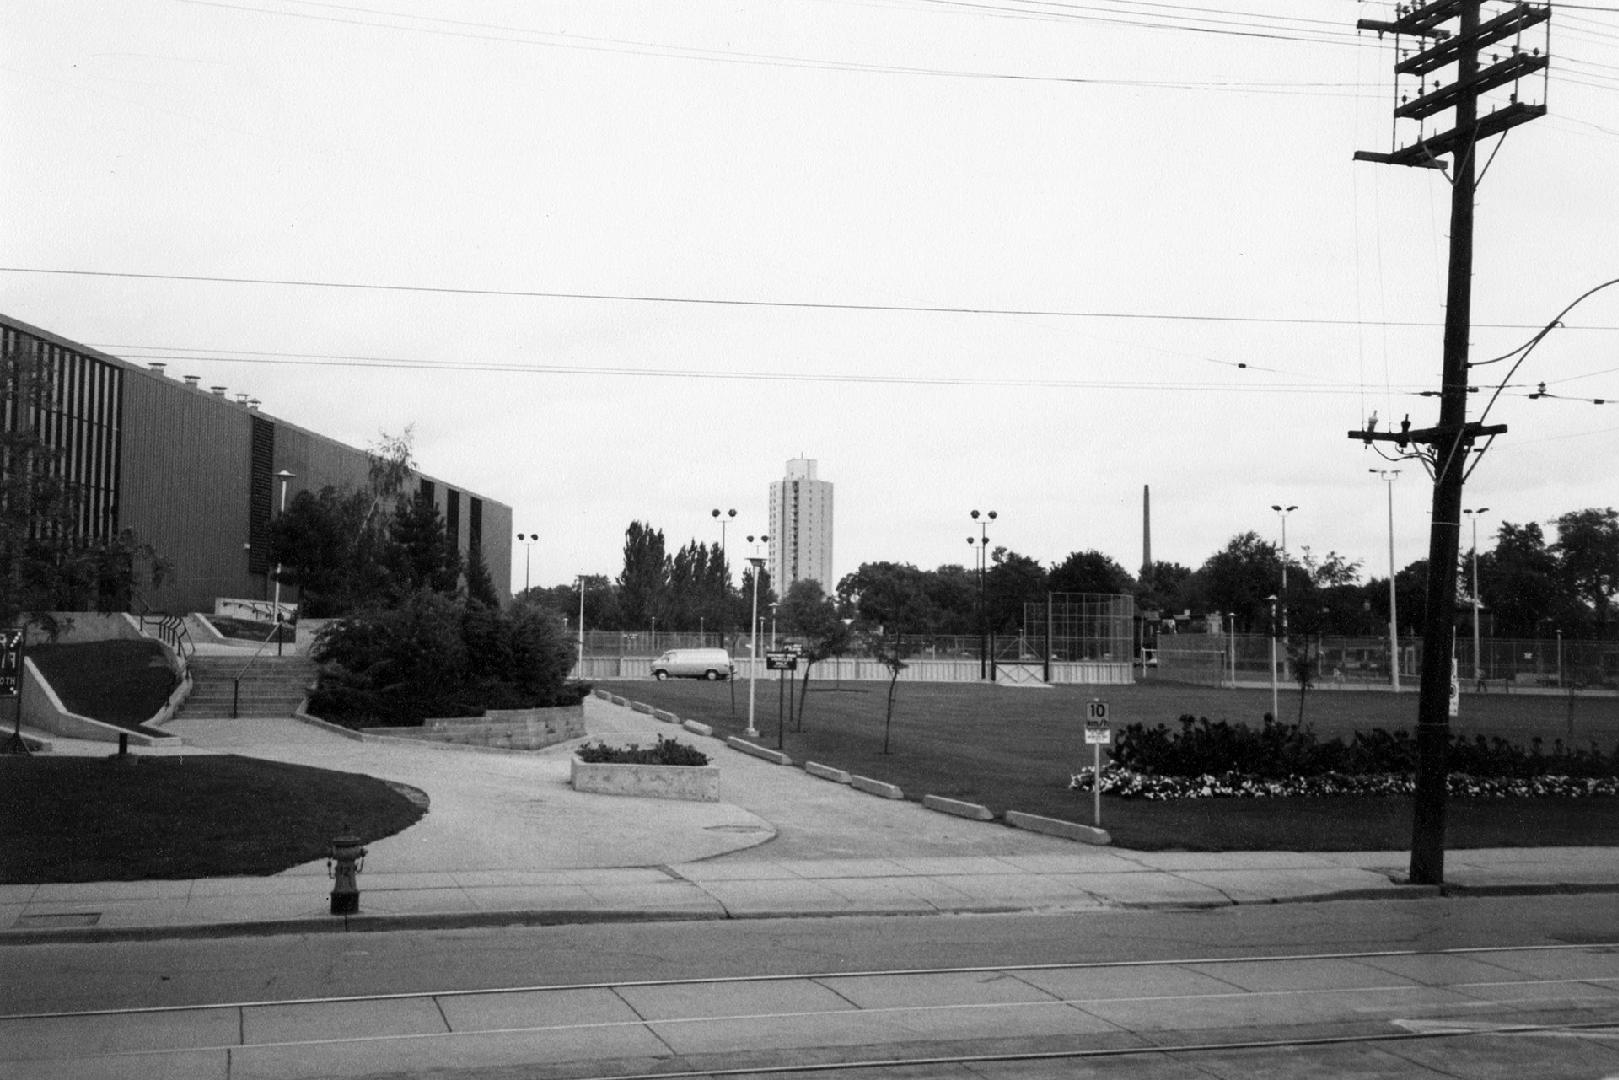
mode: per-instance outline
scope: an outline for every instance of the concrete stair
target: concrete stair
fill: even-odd
[[[236,715],[241,718],[291,715],[307,696],[308,688],[316,679],[316,665],[305,656],[260,655],[247,669],[241,680],[239,697],[236,702]],[[178,713],[181,717],[231,717],[235,680],[247,663],[247,657],[195,655],[189,660],[193,683],[192,693]]]

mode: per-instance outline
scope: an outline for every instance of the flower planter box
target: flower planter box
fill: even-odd
[[[684,766],[596,763],[587,763],[572,757],[571,785],[577,791],[627,796],[712,802],[719,802],[719,766],[712,764],[701,766]]]

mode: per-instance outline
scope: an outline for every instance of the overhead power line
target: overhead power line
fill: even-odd
[[[834,372],[802,366],[786,371],[752,370],[726,371],[685,367],[565,364],[491,360],[433,360],[367,355],[227,350],[111,343],[91,343],[91,347],[140,363],[160,361],[171,363],[199,362],[434,371],[471,371],[541,375],[570,375],[688,379],[727,381],[1012,388],[1020,387],[1161,392],[1284,392],[1316,395],[1359,394],[1362,388],[1348,383],[1240,382],[1099,379],[999,376],[956,376],[940,374]],[[1415,386],[1395,392],[1419,395]]]
[[[1018,308],[960,305],[891,304],[642,294],[357,282],[214,275],[152,273],[56,268],[0,266],[0,273],[55,275],[134,280],[463,296],[477,296],[793,310],[960,315],[971,316],[1067,318],[1280,325],[1431,327],[1443,324],[1432,320],[1369,319],[1297,316],[1262,316],[1040,308]],[[1500,323],[1474,323],[1479,328],[1541,330],[1540,324]],[[1609,331],[1619,330],[1619,326],[1593,325],[1565,329]]]

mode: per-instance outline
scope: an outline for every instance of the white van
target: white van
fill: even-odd
[[[726,651],[720,648],[684,648],[667,651],[652,661],[651,670],[653,677],[661,681],[671,677],[685,677],[715,680],[731,678],[735,675],[735,670]]]

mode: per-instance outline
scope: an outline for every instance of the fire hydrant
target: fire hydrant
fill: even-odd
[[[330,910],[332,915],[347,915],[359,913],[359,892],[357,881],[367,850],[357,836],[346,835],[332,839],[328,862],[328,871],[334,882],[330,898]]]

